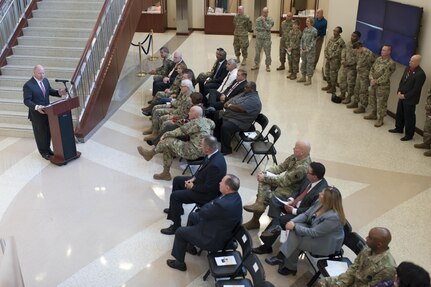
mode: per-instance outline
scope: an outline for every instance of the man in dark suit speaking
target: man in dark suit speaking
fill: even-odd
[[[33,70],[34,76],[23,85],[23,95],[24,103],[29,109],[28,117],[32,124],[34,135],[38,149],[43,158],[47,159],[54,154],[50,148],[51,135],[47,116],[44,111],[45,107],[50,104],[49,97],[50,96],[60,97],[66,94],[64,89],[55,90],[51,88],[49,81],[45,77],[44,67],[40,65],[36,65]]]
[[[402,141],[407,141],[413,139],[416,122],[415,109],[417,104],[419,103],[422,87],[426,79],[425,71],[420,67],[421,55],[413,55],[410,60],[409,67],[406,68],[400,81],[397,95],[399,99],[397,106],[395,128],[388,131],[392,133],[401,133],[405,132],[405,136],[400,139]]]
[[[207,136],[201,139],[201,145],[205,156],[204,161],[194,176],[178,176],[174,178],[173,183],[172,192],[170,198],[169,208],[163,211],[169,215],[166,217],[174,222],[170,227],[162,229],[161,233],[168,235],[176,234],[174,233],[181,225],[181,216],[184,212],[182,205],[184,203],[196,203],[200,205],[203,205],[208,202],[219,196],[219,183],[226,174],[227,167],[224,156],[218,151],[216,138],[212,136]]]
[[[195,212],[191,213],[188,219],[187,227],[181,227],[176,231],[173,248],[171,254],[176,258],[167,260],[167,265],[172,268],[184,271],[187,269],[186,265],[184,261],[186,250],[192,254],[196,254],[195,246],[208,251],[214,251],[222,249],[230,239],[236,226],[242,222],[242,202],[238,190],[240,186],[240,180],[234,175],[229,174],[224,176],[220,184],[220,191],[222,195],[201,207],[200,212]]]

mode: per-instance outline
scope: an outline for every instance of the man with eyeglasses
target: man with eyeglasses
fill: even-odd
[[[201,94],[206,95],[210,89],[217,89],[221,84],[228,73],[227,68],[227,63],[226,59],[227,53],[223,48],[216,48],[216,61],[211,70],[212,71],[200,73],[197,78],[197,80]]]

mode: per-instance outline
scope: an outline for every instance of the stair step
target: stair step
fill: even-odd
[[[80,58],[58,57],[41,57],[43,56],[35,57],[31,56],[11,55],[13,56],[7,57],[7,61],[8,65],[29,65],[34,66],[40,64],[44,66],[48,66],[61,68],[66,67],[71,68],[75,68],[79,62]]]
[[[20,112],[28,112],[28,107],[23,104],[23,100],[22,98],[18,99],[14,99],[0,98],[0,111],[5,111],[5,110],[9,111]]]
[[[8,64],[8,65],[1,68],[2,75],[9,76],[26,77],[28,81],[33,74],[33,70],[34,66],[23,65],[17,66],[12,65]],[[49,79],[51,79],[50,82],[57,78],[60,79],[65,79],[69,80],[71,79],[76,68],[64,68],[66,67],[61,68],[48,66],[44,66],[45,70],[45,76]],[[0,89],[2,87],[0,84]]]
[[[67,28],[60,28],[54,27],[56,28],[40,27],[28,27],[23,29],[24,36],[50,37],[54,37],[75,38],[87,38],[89,37],[92,30],[93,29],[88,29],[80,28],[82,29],[74,28],[73,29]]]
[[[34,137],[31,124],[29,121],[29,123],[25,125],[21,124],[17,124],[5,123],[0,122],[0,135],[3,136],[19,137],[26,138],[32,138]]]
[[[81,19],[91,19],[95,21],[96,21],[101,10],[97,11],[86,11],[72,10],[68,10],[42,9],[38,9],[33,11],[33,17],[38,18],[44,18],[48,14],[50,18],[71,19],[75,19],[78,21]]]
[[[96,19],[90,19],[92,20],[85,19],[81,19],[78,21],[75,19],[68,19],[48,18],[30,18],[29,21],[29,27],[63,27],[67,28],[71,27],[78,28],[82,28],[93,29],[95,22]]]
[[[8,123],[15,124],[24,125],[28,124],[29,120],[28,119],[28,111],[24,112],[20,111],[5,111],[1,110],[0,113],[0,123]]]
[[[49,37],[27,36],[23,36],[18,38],[18,45],[35,46],[50,47],[54,46],[55,47],[76,47],[85,48],[88,38],[78,38],[56,37]]]
[[[29,77],[15,76],[0,75],[0,86],[3,87],[11,87],[22,88],[26,81],[28,81]]]
[[[21,86],[21,88],[13,87],[8,87],[0,86],[0,98],[7,99],[23,99],[23,91]]]
[[[72,1],[45,1],[45,0],[38,3],[38,7],[39,9],[43,9],[64,10],[100,10],[102,6],[102,2],[83,1],[79,3],[75,3]]]
[[[82,54],[84,47],[79,48],[59,47],[46,47],[32,46],[22,45],[18,45],[13,48],[13,55],[21,55],[44,56],[61,56],[66,55],[69,57],[73,57],[80,58]]]

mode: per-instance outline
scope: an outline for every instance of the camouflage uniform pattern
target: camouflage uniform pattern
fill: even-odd
[[[271,28],[273,27],[274,23],[273,19],[269,16],[266,17],[266,21],[264,17],[261,16],[256,19],[256,28],[255,26],[256,34],[256,45],[255,47],[256,51],[255,60],[254,58],[255,65],[259,65],[260,61],[260,54],[263,47],[265,54],[265,65],[267,66],[271,65],[272,60],[271,57],[271,43],[272,45],[271,36]]]
[[[280,63],[284,65],[285,61],[286,61],[287,47],[288,44],[290,39],[289,38],[290,32],[292,31],[292,27],[293,25],[292,20],[283,20],[281,24],[281,35],[279,49],[279,55]],[[291,66],[289,61],[289,67]]]
[[[376,114],[378,119],[382,119],[386,116],[387,110],[387,103],[390,91],[390,77],[394,72],[396,67],[395,62],[391,59],[385,59],[379,56],[371,68],[369,76],[370,81],[374,79],[376,81],[376,85],[370,87],[369,98],[369,105],[371,109],[371,113]]]
[[[269,176],[265,175],[263,181],[258,183],[258,197],[264,199],[264,204],[267,206],[272,195],[279,197],[289,198],[292,193],[299,187],[302,181],[306,176],[311,161],[310,156],[302,160],[297,160],[295,156],[291,155],[282,163],[276,166],[271,167],[266,170],[276,175],[277,176]]]
[[[157,105],[153,108],[152,113],[152,125],[153,131],[159,131],[161,124],[165,121],[172,117],[178,117],[183,118],[187,116],[189,110],[192,105],[191,99],[189,95],[186,95],[181,93],[177,96],[176,100],[171,102],[171,107],[167,107],[167,105]]]
[[[302,31],[301,43],[300,48],[301,46],[301,57],[302,61],[301,68],[301,74],[305,76],[313,77],[314,68],[314,64],[316,53],[315,47],[317,36],[317,29],[313,27],[307,27]]]
[[[381,254],[373,255],[371,250],[369,247],[365,247],[356,258],[353,264],[349,267],[347,271],[337,277],[330,277],[322,279],[318,282],[318,286],[323,287],[331,287],[335,285],[341,287],[357,287],[374,286],[381,281],[393,279],[395,275],[396,271],[395,272],[396,263],[389,250],[388,250]]]
[[[180,91],[180,86],[182,78],[182,75],[177,75],[177,76],[169,89],[170,89],[171,93],[167,93],[163,91],[161,91],[157,92],[154,99],[157,100],[164,98],[168,98],[172,95],[170,94],[175,94],[177,95]]]
[[[336,37],[338,38],[332,37],[330,38],[325,48],[324,53],[326,61],[325,66],[325,74],[327,78],[327,82],[334,88],[336,87],[338,75],[338,72],[341,66],[341,57],[342,51],[345,47],[345,43],[341,36]]]
[[[427,144],[431,144],[431,88],[428,92],[428,95],[425,107],[426,111],[426,118],[423,131],[423,142]]]
[[[288,53],[289,65],[289,69],[293,74],[297,74],[299,72],[300,50],[300,45],[301,41],[302,33],[299,29],[297,30],[292,29],[289,34],[287,45],[287,48],[291,48],[290,56]]]
[[[172,59],[172,55],[169,54],[164,60],[163,58],[162,66],[158,67],[155,71],[154,79],[156,78],[160,78],[161,80],[164,76],[165,78],[173,68],[175,66],[175,62]]]
[[[355,86],[357,74],[357,68],[356,70],[357,60],[357,52],[352,48],[353,44],[350,40],[346,45],[341,54],[341,65],[342,69],[340,73],[339,78],[340,90],[342,94],[348,93],[351,97],[354,93]]]
[[[170,167],[174,157],[180,157],[189,160],[193,160],[198,158],[204,156],[201,146],[201,140],[204,136],[211,135],[215,125],[213,121],[202,117],[200,118],[194,119],[174,130],[166,132],[164,135],[164,139],[158,143],[155,149],[155,153],[163,153],[163,161],[164,167]],[[184,142],[184,138],[188,138],[188,140]]]
[[[359,107],[367,108],[368,104],[368,89],[370,85],[369,73],[372,66],[375,61],[376,57],[374,53],[367,48],[364,47],[364,51],[358,52],[357,59],[357,63],[356,68],[357,72],[357,76],[355,84],[354,95],[352,99],[353,103],[359,103]]]
[[[237,14],[234,18],[233,22],[235,27],[234,34],[234,38],[233,45],[235,54],[238,58],[242,52],[243,58],[247,58],[248,54],[249,41],[248,34],[248,33],[252,31],[252,23],[250,19],[247,15],[241,15]]]

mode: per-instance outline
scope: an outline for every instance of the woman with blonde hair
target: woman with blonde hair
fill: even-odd
[[[298,257],[301,251],[308,251],[315,255],[326,256],[340,251],[344,238],[344,231],[343,227],[346,223],[346,220],[342,204],[342,197],[340,191],[334,187],[326,187],[319,195],[319,200],[304,213],[297,216],[286,224],[286,230],[289,230],[287,241],[281,245],[280,252],[275,256],[264,260],[271,265],[279,265],[278,272],[283,275],[296,274],[297,270]]]

